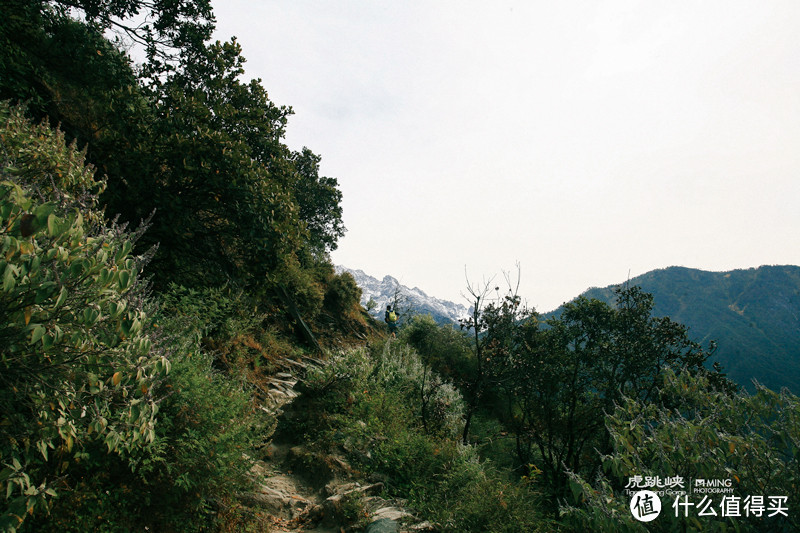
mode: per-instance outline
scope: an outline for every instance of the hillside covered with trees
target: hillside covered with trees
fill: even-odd
[[[0,413],[0,480],[3,490],[2,529],[79,531],[140,529],[148,525],[157,530],[197,530],[234,506],[224,503],[248,481],[250,458],[270,436],[275,418],[258,408],[265,394],[265,380],[284,359],[366,337],[370,326],[358,306],[359,291],[350,278],[336,275],[327,255],[344,233],[337,180],[318,175],[320,157],[307,149],[293,153],[282,140],[291,109],[275,106],[258,80],[242,81],[242,53],[236,42],[210,42],[214,21],[209,2],[60,2],[5,1],[0,28],[0,237],[2,241],[0,312]],[[144,65],[134,65],[121,46],[132,41],[148,52]]]
[[[411,317],[395,339],[359,306],[360,291],[351,275],[336,273],[328,256],[344,233],[338,181],[319,175],[320,156],[307,149],[292,152],[282,140],[292,110],[274,105],[258,80],[243,81],[243,53],[236,42],[210,42],[215,20],[208,1],[80,0],[9,0],[0,21],[0,530],[12,532],[247,531],[370,530],[367,496],[354,489],[318,512],[282,521],[257,493],[275,439],[298,445],[292,469],[322,494],[335,476],[355,486],[365,483],[406,507],[428,531],[645,531],[632,513],[626,486],[636,477],[721,479],[734,483],[736,498],[763,497],[761,507],[711,517],[673,513],[666,496],[664,514],[646,527],[652,531],[787,531],[797,528],[800,422],[797,397],[760,388],[748,395],[709,365],[710,347],[691,340],[684,325],[656,313],[654,297],[636,285],[616,289],[614,303],[582,297],[567,305],[558,317],[546,318],[523,306],[511,283],[503,292],[491,285],[471,286],[472,312],[458,327],[437,324],[428,316]],[[284,413],[272,407],[273,383],[298,376],[300,395]],[[135,66],[123,49],[132,40],[146,51],[146,62]]]
[[[688,326],[691,338],[700,342],[717,341],[717,348],[712,360],[717,361],[724,367],[729,377],[739,384],[753,390],[753,379],[775,391],[787,386],[794,393],[800,392],[800,266],[764,266],[757,268],[724,272],[709,272],[681,267],[673,267],[653,271],[630,280],[629,284],[639,286],[655,297],[654,313],[658,316],[668,316]],[[591,289],[583,293],[585,297],[613,303],[613,287]]]

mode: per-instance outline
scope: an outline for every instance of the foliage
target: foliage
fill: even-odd
[[[3,5],[7,15],[0,23],[0,37],[6,46],[0,48],[0,97],[25,104],[34,120],[46,120],[62,129],[69,138],[86,147],[88,160],[109,175],[116,176],[122,173],[132,177],[143,170],[141,165],[132,165],[136,148],[150,121],[147,102],[144,98],[128,57],[103,36],[101,29],[78,22],[41,2],[27,2],[12,0]]]
[[[748,516],[742,509],[740,517],[697,518],[697,511],[675,513],[671,506],[676,497],[664,497],[662,514],[647,526],[647,531],[777,531],[796,530],[800,525],[791,509],[800,496],[798,478],[800,455],[800,399],[787,391],[777,393],[761,387],[752,395],[716,389],[707,376],[668,370],[657,402],[645,404],[628,397],[606,420],[613,442],[613,452],[603,457],[604,470],[610,477],[601,477],[594,487],[575,474],[571,481],[578,506],[565,506],[562,510],[567,524],[592,530],[644,530],[634,522],[628,509],[629,499],[623,489],[630,478],[637,476],[683,477],[690,493],[692,479],[729,480],[737,497],[758,496],[783,496],[788,497],[789,516]],[[703,495],[695,494],[687,497],[696,506]],[[715,504],[719,506],[721,496],[716,495]]]
[[[300,245],[300,227],[289,184],[289,169],[286,148],[279,142],[288,112],[269,103],[264,89],[256,82],[245,84],[236,79],[243,73],[240,47],[234,42],[213,44],[202,49],[184,52],[185,69],[161,82],[150,97],[156,104],[154,123],[142,146],[136,147],[144,171],[138,179],[112,177],[108,199],[110,209],[121,213],[126,221],[140,218],[155,209],[152,229],[147,238],[162,245],[154,266],[156,274],[185,286],[219,286],[229,279],[238,279],[245,283],[264,282],[268,273],[288,268],[293,260],[292,254]]]
[[[452,385],[432,376],[432,372],[411,348],[401,343],[385,343],[373,347],[371,354],[364,348],[348,350],[333,363],[311,373],[306,379],[307,395],[312,401],[321,402],[320,408],[331,414],[340,414],[342,406],[352,404],[363,394],[364,399],[348,416],[378,417],[383,416],[400,424],[406,424],[421,429],[429,425],[431,433],[452,437],[460,431],[462,403],[459,395]]]
[[[312,328],[319,334],[322,345],[340,348],[351,344],[355,340],[358,344],[362,344],[372,335],[378,335],[375,322],[360,305],[361,295],[361,289],[351,274],[347,272],[336,273],[334,268],[329,263],[318,263],[314,270],[317,282],[325,291],[321,309],[318,315],[313,318]]]
[[[146,257],[132,256],[133,241],[140,235],[102,222],[94,193],[102,188],[77,152],[64,146],[63,134],[44,125],[32,127],[17,108],[0,107],[3,164],[0,186],[0,235],[2,246],[0,308],[0,346],[2,350],[0,447],[3,529],[82,531],[90,530],[127,531],[146,523],[159,530],[192,531],[214,524],[220,509],[248,482],[249,459],[274,429],[274,421],[252,403],[258,397],[231,367],[227,376],[212,368],[212,357],[200,347],[203,336],[227,343],[258,330],[259,317],[246,310],[243,294],[220,298],[221,290],[202,300],[193,292],[176,288],[157,315],[139,275]]]
[[[473,449],[460,444],[462,401],[453,388],[446,385],[436,389],[431,403],[442,406],[443,419],[431,419],[427,431],[421,415],[424,403],[420,394],[426,392],[425,384],[436,381],[415,352],[400,341],[390,341],[367,350],[362,348],[346,352],[309,376],[297,413],[306,413],[307,420],[296,420],[288,431],[306,434],[306,439],[332,446],[342,446],[359,466],[384,478],[392,494],[411,499],[411,503],[440,525],[442,531],[535,531],[544,525],[537,508],[537,498],[528,488],[508,482],[489,464],[481,462]]]
[[[666,318],[652,318],[653,298],[636,286],[617,289],[618,304],[615,308],[597,300],[580,298],[565,306],[558,318],[550,319],[544,328],[535,314],[521,308],[519,300],[512,295],[483,309],[478,319],[485,329],[485,336],[478,338],[496,395],[505,405],[504,421],[515,437],[518,464],[532,471],[540,472],[539,481],[545,485],[553,499],[562,497],[566,488],[566,469],[581,473],[593,469],[598,462],[592,450],[608,451],[610,445],[600,413],[609,412],[625,394],[645,403],[651,402],[661,381],[662,369],[670,368],[700,371],[709,354],[688,338],[685,327]]]
[[[491,463],[480,460],[474,448],[468,447],[458,447],[459,453],[443,477],[440,485],[425,504],[425,509],[431,513],[430,518],[440,525],[443,531],[460,532],[468,531],[477,532],[557,531],[558,525],[545,519],[542,515],[540,497],[529,484],[505,480],[502,474],[494,469]]]
[[[507,275],[509,291],[500,297],[499,286],[493,287],[497,294],[493,302],[490,297],[492,285],[492,279],[480,286],[469,285],[468,291],[472,298],[471,315],[460,321],[461,328],[471,332],[471,341],[472,357],[471,373],[462,385],[467,404],[466,420],[462,437],[464,444],[468,444],[472,419],[480,406],[486,403],[487,397],[507,379],[511,361],[516,352],[509,343],[513,343],[511,337],[516,330],[516,324],[536,314],[521,307],[521,300]]]
[[[185,49],[209,39],[214,29],[214,20],[209,0],[148,1],[144,0],[38,0],[31,3],[37,11],[46,12],[64,18],[72,12],[78,12],[92,30],[101,33],[110,30],[117,32],[126,40],[144,47],[151,62],[161,70],[167,68],[174,59],[175,50]]]
[[[319,165],[322,157],[316,155],[307,148],[303,148],[302,152],[293,152],[291,159],[298,175],[295,197],[300,209],[300,217],[306,224],[309,234],[309,246],[318,255],[322,255],[337,248],[337,239],[344,236],[345,230],[342,220],[342,210],[341,205],[342,195],[338,188],[338,181],[334,178],[319,176]]]
[[[303,313],[316,313],[326,289],[305,273],[321,260],[344,232],[337,180],[318,176],[320,158],[307,149],[293,154],[282,141],[290,109],[272,104],[259,80],[242,81],[244,59],[236,40],[206,44],[214,21],[207,2],[81,2],[74,6],[86,21],[72,20],[63,2],[43,3],[11,2],[8,17],[0,25],[0,37],[10,45],[3,49],[0,65],[8,70],[0,78],[0,96],[28,102],[33,116],[61,124],[68,136],[88,145],[87,159],[106,173],[109,185],[103,197],[107,212],[133,224],[154,214],[137,251],[160,245],[150,267],[157,290],[165,290],[171,281],[186,287],[214,287],[231,282],[279,302],[279,286],[287,287]],[[107,28],[121,29],[148,47],[148,62],[135,72],[128,57],[102,35]],[[134,28],[131,17],[147,13],[147,20]]]
[[[148,528],[155,531],[196,531],[223,525],[222,521],[236,518],[231,512],[235,495],[249,486],[251,459],[274,427],[274,419],[254,405],[251,390],[239,380],[225,375],[211,368],[212,358],[199,349],[199,338],[181,316],[160,313],[153,327],[173,351],[171,372],[163,387],[166,393],[160,400],[154,441],[147,449],[124,460],[97,450],[90,451],[69,478],[69,486],[53,504],[49,516],[33,516],[29,530],[90,531],[128,531]]]
[[[0,412],[4,413],[0,431],[1,487],[6,499],[3,509],[3,527],[12,528],[22,522],[27,513],[42,510],[74,463],[86,458],[87,448],[98,442],[119,455],[132,457],[155,439],[156,393],[170,365],[163,346],[157,345],[146,327],[146,305],[139,276],[143,258],[130,255],[135,237],[117,225],[92,224],[88,221],[99,219],[91,195],[83,194],[98,187],[79,158],[64,148],[63,136],[44,127],[27,127],[19,111],[0,108],[2,123],[2,180],[0,184],[0,221],[2,289],[0,296],[0,348],[2,352],[0,379]],[[55,201],[42,200],[50,195]]]
[[[294,154],[282,142],[290,109],[272,104],[259,80],[242,81],[244,59],[236,41],[208,43],[214,23],[209,2],[148,2],[137,0],[20,1],[4,2],[0,28],[0,98],[24,103],[30,116],[62,127],[58,130],[27,124],[20,110],[1,105],[0,247],[0,481],[3,529],[124,531],[145,526],[172,531],[214,528],[219,520],[241,521],[227,505],[246,480],[249,462],[275,425],[257,406],[277,358],[299,353],[285,309],[291,306],[320,332],[332,322],[348,334],[364,325],[357,311],[358,291],[352,280],[334,273],[327,254],[344,233],[337,180],[319,175],[320,158],[307,149]],[[145,47],[148,61],[136,68],[122,49],[126,39]],[[447,386],[421,392],[430,401],[424,415],[433,421],[447,416],[433,408]],[[147,262],[153,286],[164,295],[158,316],[141,271]],[[105,37],[113,30],[124,39],[112,42]],[[129,232],[126,224],[140,224],[141,230]],[[105,176],[95,180],[93,165]]]
[[[198,336],[200,346],[214,355],[214,367],[246,382],[253,388],[251,392],[263,399],[266,394],[269,376],[275,371],[275,362],[284,357],[297,357],[301,350],[289,342],[284,335],[265,324],[265,314],[259,310],[258,301],[241,290],[235,290],[229,287],[192,289],[173,284],[161,297],[161,314],[179,319],[190,335]]]
[[[398,347],[387,343],[380,355],[377,366],[373,373],[373,379],[379,379],[387,389],[395,393],[402,393],[406,402],[418,416],[425,433],[451,437],[456,435],[462,423],[463,405],[460,395],[450,383],[444,380],[425,363],[421,359],[411,348],[403,344]]]
[[[215,515],[242,490],[251,484],[248,474],[255,454],[274,429],[275,419],[260,409],[250,387],[235,377],[225,375],[213,369],[211,356],[201,351],[181,353],[174,361],[172,375],[167,385],[171,393],[161,402],[154,449],[149,457],[144,457],[138,472],[142,489],[147,496],[147,513],[156,530],[195,531],[214,522]]]
[[[85,163],[84,154],[67,145],[63,131],[49,128],[46,124],[33,125],[25,118],[20,107],[12,107],[6,102],[0,102],[0,135],[3,179],[7,179],[22,187],[27,195],[32,196],[31,202],[47,205],[62,212],[78,210],[87,223],[97,223],[103,220],[102,215],[98,208],[96,196],[105,188],[105,182],[95,178],[93,168]],[[28,219],[30,223],[25,231],[27,237],[33,232],[43,229],[46,217],[41,220]]]
[[[420,355],[425,363],[442,376],[458,384],[464,383],[468,380],[473,368],[468,337],[462,331],[450,324],[440,325],[429,315],[417,315],[402,329],[400,338],[414,348]]]
[[[227,287],[199,289],[188,288],[172,284],[167,292],[161,294],[161,310],[163,315],[182,318],[192,335],[196,335],[201,339],[213,339],[218,343],[226,343],[243,334],[253,334],[261,324],[264,317],[258,313],[254,301],[248,298],[244,292]]]
[[[326,310],[335,315],[340,315],[358,306],[361,298],[361,291],[352,275],[346,271],[333,277],[327,285],[327,290],[325,295],[323,304]]]

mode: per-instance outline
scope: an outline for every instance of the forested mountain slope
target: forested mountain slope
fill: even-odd
[[[717,340],[718,348],[714,358],[722,364],[726,373],[736,382],[751,388],[753,379],[772,389],[787,387],[796,393],[800,388],[800,266],[768,266],[724,272],[711,272],[681,267],[671,267],[652,271],[629,280],[629,284],[638,285],[655,297],[655,316],[667,316],[688,326],[693,339],[704,344],[712,340]],[[610,302],[614,295],[611,287],[586,290],[584,296]]]

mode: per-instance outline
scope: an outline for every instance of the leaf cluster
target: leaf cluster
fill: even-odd
[[[74,156],[66,157],[62,137],[42,128],[31,128],[18,111],[0,106],[3,162],[0,186],[0,360],[0,402],[3,419],[0,429],[0,457],[4,466],[0,479],[9,506],[2,516],[7,528],[38,507],[46,507],[59,478],[69,470],[71,462],[83,459],[85,447],[96,441],[104,444],[108,451],[129,456],[153,441],[157,407],[153,395],[171,366],[164,352],[155,345],[145,326],[147,315],[139,275],[141,261],[131,255],[134,240],[122,227],[88,222],[99,219],[94,203],[82,193],[92,188],[91,176]],[[56,180],[26,183],[38,193],[34,197],[19,178],[38,166],[64,178],[67,188],[61,191]],[[41,201],[49,186],[57,202]]]
[[[603,456],[603,475],[592,485],[575,473],[571,477],[575,504],[561,509],[567,522],[577,527],[608,528],[608,524],[627,524],[630,530],[637,529],[627,508],[629,500],[623,489],[632,476],[683,477],[687,491],[693,479],[730,480],[735,496],[786,496],[790,504],[798,499],[798,461],[800,457],[800,426],[798,422],[800,399],[785,390],[779,393],[760,387],[754,394],[718,389],[706,375],[667,370],[657,403],[644,404],[628,397],[605,420],[613,440],[613,451]],[[675,498],[667,496],[663,515],[647,526],[649,531],[784,531],[798,529],[797,520],[790,511],[787,516],[749,516],[742,511],[739,516],[698,519],[695,513],[677,515],[669,506]]]

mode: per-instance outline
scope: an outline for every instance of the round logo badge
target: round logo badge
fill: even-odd
[[[632,514],[634,518],[642,522],[649,522],[657,518],[660,513],[662,505],[659,497],[655,492],[647,490],[642,490],[635,493],[631,499],[630,508]]]

